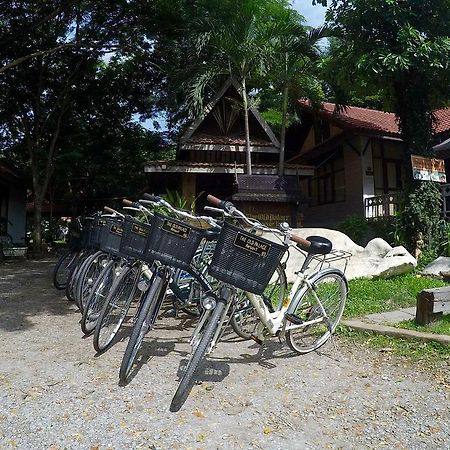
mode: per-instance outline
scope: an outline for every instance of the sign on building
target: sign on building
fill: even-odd
[[[414,155],[411,155],[412,168],[413,172],[413,178],[418,180],[431,181],[446,183],[446,179],[445,166],[444,160],[440,159],[436,159],[423,157]]]

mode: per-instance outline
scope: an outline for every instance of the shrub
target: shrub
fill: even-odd
[[[348,236],[356,243],[360,245],[365,245],[365,239],[368,233],[368,226],[367,221],[363,218],[357,215],[351,215],[344,219],[337,225],[336,229],[342,232]]]

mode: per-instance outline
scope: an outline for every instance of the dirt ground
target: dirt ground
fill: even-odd
[[[169,404],[177,386],[179,369],[186,360],[193,321],[184,316],[177,318],[163,316],[155,329],[146,338],[130,383],[126,386],[118,386],[118,371],[130,329],[129,325],[124,328],[116,345],[102,355],[95,355],[91,337],[83,338],[79,325],[79,313],[52,284],[51,274],[54,261],[25,261],[0,266],[0,449],[327,449],[450,449],[450,366],[438,361],[432,368],[382,352],[359,346],[344,338],[331,341],[319,352],[303,356],[293,356],[287,346],[273,339],[262,348],[252,342],[245,342],[228,333],[206,365],[201,377],[184,406],[178,413],[169,413]]]

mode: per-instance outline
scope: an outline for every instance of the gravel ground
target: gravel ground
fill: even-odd
[[[51,284],[52,260],[0,265],[0,340],[2,347],[0,370],[0,448],[35,449],[272,449],[450,449],[450,367],[441,362],[425,366],[381,352],[354,345],[346,339],[335,339],[318,353],[294,357],[285,345],[273,340],[261,348],[254,343],[240,341],[229,333],[209,360],[201,377],[184,406],[178,413],[170,413],[168,408],[177,383],[179,369],[186,359],[192,323],[188,318],[161,317],[157,327],[145,340],[138,365],[129,384],[123,387],[118,385],[118,370],[129,332],[129,325],[121,334],[119,342],[102,356],[95,355],[90,338],[83,338],[79,326],[79,312]]]

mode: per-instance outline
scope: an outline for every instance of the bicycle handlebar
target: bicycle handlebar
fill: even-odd
[[[190,219],[195,220],[202,220],[206,222],[213,227],[217,227],[221,225],[214,219],[208,216],[198,216],[188,213],[189,212],[174,207],[169,203],[161,197],[146,193],[142,195],[147,199],[143,201],[151,203],[158,205],[162,205],[179,216]]]
[[[287,231],[281,231],[278,229],[270,228],[266,226],[255,220],[249,219],[243,212],[239,210],[230,202],[224,201],[212,195],[207,195],[207,201],[219,208],[223,210],[230,215],[241,219],[249,225],[258,228],[263,231],[268,232],[272,232],[284,236],[289,235],[289,239],[294,242],[302,249],[306,251],[310,248],[311,242],[301,237],[291,234]]]
[[[103,206],[105,207],[103,209],[104,213],[109,214],[114,214],[112,215],[118,214],[116,213],[118,212],[113,209],[107,206]]]

